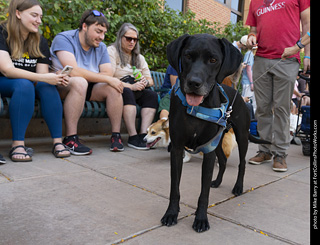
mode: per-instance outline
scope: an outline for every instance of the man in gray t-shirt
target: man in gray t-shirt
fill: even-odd
[[[63,32],[58,34],[54,39],[51,48],[51,54],[54,67],[62,70],[63,68],[61,63],[56,54],[56,52],[61,51],[67,51],[74,55],[78,67],[97,73],[99,73],[99,66],[103,64],[110,63],[110,60],[106,46],[102,41],[99,46],[95,48],[91,47],[87,51],[82,47],[79,38],[79,30],[77,29]]]
[[[86,10],[82,16],[80,23],[79,29],[63,32],[57,35],[54,39],[51,46],[51,53],[53,65],[57,70],[61,70],[65,65],[73,66],[68,87],[58,87],[61,98],[64,99],[64,112],[66,127],[66,136],[63,143],[70,147],[71,154],[78,155],[92,154],[92,150],[88,147],[79,142],[77,134],[77,125],[82,112],[85,99],[97,101],[105,101],[107,113],[111,123],[112,130],[111,151],[123,151],[123,145],[121,141],[120,130],[123,106],[123,101],[122,97],[123,87],[122,83],[119,79],[112,77],[112,68],[106,46],[103,41],[109,25],[106,19],[102,13],[96,10]]]

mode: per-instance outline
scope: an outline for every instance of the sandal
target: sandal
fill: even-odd
[[[0,165],[3,164],[7,163],[6,162],[5,158],[0,154]]]
[[[67,146],[62,143],[55,143],[52,150],[53,155],[57,158],[63,158],[70,157],[70,152]],[[57,145],[61,145],[65,147],[65,148],[61,150],[57,150],[55,149]],[[59,154],[65,151],[67,153],[63,154]]]
[[[19,146],[12,147],[9,153],[9,158],[14,162],[28,162],[32,161],[32,159],[33,149],[31,148],[26,147],[22,145],[17,145]],[[18,152],[13,152],[18,148],[22,148],[24,149],[26,153]],[[13,157],[19,155],[24,155],[26,158],[28,155],[28,158],[21,159]]]

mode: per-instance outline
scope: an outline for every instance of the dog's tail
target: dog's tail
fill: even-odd
[[[250,142],[252,142],[256,144],[271,144],[271,142],[263,140],[254,136],[249,133],[249,138]]]

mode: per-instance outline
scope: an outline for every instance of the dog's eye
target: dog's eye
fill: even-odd
[[[157,133],[154,131],[152,131],[151,134],[154,135]]]
[[[191,55],[187,54],[185,56],[186,59],[191,59]]]
[[[210,63],[216,63],[217,60],[214,58],[210,58],[209,62],[210,60]]]

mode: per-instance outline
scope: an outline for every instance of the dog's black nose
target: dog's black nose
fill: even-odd
[[[187,83],[189,88],[195,89],[199,89],[201,87],[202,83],[201,79],[194,77],[192,77]]]

